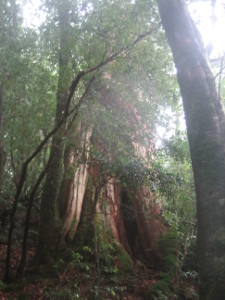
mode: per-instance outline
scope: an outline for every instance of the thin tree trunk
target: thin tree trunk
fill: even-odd
[[[29,201],[27,209],[26,216],[24,231],[22,247],[22,254],[19,266],[17,270],[17,278],[19,278],[23,275],[26,262],[27,254],[27,240],[29,231],[30,219],[35,197],[35,195],[46,173],[49,163],[49,161],[46,166],[39,176],[37,181],[33,188],[29,198]]]
[[[183,101],[189,143],[195,182],[196,197],[197,203],[197,221],[198,257],[200,281],[200,300],[220,300],[224,299],[225,291],[225,169],[224,114],[217,93],[214,79],[204,56],[199,34],[187,10],[187,8],[183,0],[158,0],[158,5],[163,25],[171,48],[173,53],[174,60],[177,70],[177,75]]]
[[[2,122],[3,112],[3,104],[4,86],[4,82],[2,82],[0,88],[0,191],[1,193],[1,188],[3,180],[4,170],[5,165],[6,161],[6,154],[4,150],[3,143],[2,126],[3,120]]]

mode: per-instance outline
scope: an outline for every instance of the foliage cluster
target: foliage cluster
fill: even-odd
[[[2,197],[13,197],[14,192],[20,176],[22,164],[40,143],[54,125],[54,118],[56,107],[60,49],[59,18],[57,14],[57,6],[62,2],[46,1],[42,7],[46,15],[46,22],[37,30],[23,26],[21,7],[16,3],[14,8],[8,1],[3,1],[1,38],[3,47],[1,67],[1,82],[4,83],[3,122],[4,149],[7,154],[7,162],[2,190]],[[80,109],[81,118],[88,120],[91,125],[95,124],[94,135],[98,143],[105,146],[105,152],[100,151],[103,160],[112,161],[110,155],[117,158],[115,164],[125,166],[118,171],[136,174],[135,167],[143,167],[139,163],[132,162],[135,153],[133,143],[148,143],[153,138],[154,122],[159,117],[160,107],[164,105],[164,100],[172,97],[170,90],[174,83],[175,77],[168,75],[172,66],[171,57],[164,57],[164,49],[168,47],[162,38],[162,32],[157,30],[148,37],[114,60],[101,71],[97,72],[94,86],[87,100]],[[146,32],[158,23],[158,15],[154,1],[137,1],[136,6],[130,1],[116,1],[112,3],[105,1],[67,1],[70,13],[69,18],[67,47],[70,53],[68,71],[71,78],[79,72],[98,64],[109,53],[116,53],[131,43],[138,35]],[[28,194],[48,160],[50,151],[50,143],[47,143],[35,160],[31,163],[23,194]],[[88,75],[80,84],[76,92],[76,99],[81,96],[89,79]],[[110,85],[111,95],[105,97],[103,90]],[[64,137],[64,143],[71,143],[72,136]],[[121,24],[117,22],[119,13],[121,17]],[[164,85],[166,73],[168,86]],[[17,22],[12,23],[14,14]],[[143,124],[148,130],[143,130]],[[158,91],[163,88],[163,92]]]

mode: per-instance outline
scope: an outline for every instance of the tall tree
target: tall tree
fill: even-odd
[[[225,291],[225,206],[225,137],[224,115],[216,89],[215,82],[204,55],[204,51],[199,34],[189,14],[184,0],[158,0],[158,5],[163,25],[173,54],[174,60],[177,70],[177,76],[182,96],[193,169],[195,182],[196,198],[197,202],[198,256],[200,280],[200,300],[220,300],[224,299]]]
[[[1,134],[0,139],[0,190],[1,188],[2,183],[4,168],[6,160],[6,155],[3,147],[2,126],[2,108],[4,93],[4,82],[1,82],[0,91],[0,130]]]
[[[62,171],[62,162],[64,147],[62,140],[64,133],[66,124],[64,123],[53,138],[51,146],[50,161],[45,184],[43,189],[43,193],[41,205],[40,226],[39,232],[38,251],[38,258],[45,263],[49,263],[49,259],[51,261],[54,246],[55,230],[56,202],[59,190]],[[53,7],[56,11],[59,24],[59,41],[60,39],[58,58],[59,74],[58,78],[57,101],[55,120],[56,126],[60,123],[66,111],[67,100],[69,91],[69,86],[72,74],[70,66],[71,51],[70,46],[70,19],[71,1],[66,1],[58,0],[52,3]]]
[[[14,52],[9,50],[14,47],[16,43],[17,20],[17,6],[15,0],[10,1],[3,1],[2,6],[0,26],[5,30],[1,30],[0,39],[3,46],[1,50],[4,55],[7,51]],[[11,64],[6,61],[5,58],[1,58],[0,77],[0,192],[1,189],[3,178],[4,169],[6,161],[6,153],[4,149],[3,140],[4,137],[3,132],[3,107],[4,97],[5,83],[6,79],[9,75],[9,65]]]
[[[69,103],[68,98],[73,101],[74,86],[87,74],[95,71],[96,77],[100,78],[100,74],[96,72],[103,66],[110,62],[115,65],[115,60],[120,54],[125,55],[131,47],[139,42],[156,29],[143,21],[143,26],[132,25],[135,29],[135,35],[130,25],[131,16],[133,16],[135,6],[129,1],[125,1],[122,6],[120,1],[111,2],[105,1],[95,1],[89,6],[81,6],[81,2],[68,0],[67,1],[57,0],[54,1],[46,1],[46,4],[54,14],[54,20],[53,25],[50,30],[50,34],[54,31],[57,35],[59,42],[51,41],[59,49],[58,54],[58,72],[59,72],[58,79],[57,104],[55,120],[56,125],[60,123],[62,118],[68,113]],[[64,136],[66,125],[64,124],[53,138],[52,141],[50,157],[50,164],[48,169],[42,197],[38,249],[38,258],[42,261],[46,263],[51,260],[54,244],[54,232],[56,212],[57,211],[56,202],[61,200],[58,198],[60,184],[63,171]],[[124,16],[119,27],[113,15],[120,12]],[[129,28],[128,32],[121,31],[122,26]],[[120,44],[115,37],[123,35]],[[129,13],[125,19],[125,12],[129,8]],[[79,92],[83,92],[81,87],[80,91],[76,90],[78,96]],[[85,89],[85,84],[83,79],[83,89]],[[73,75],[75,75],[74,81],[71,80]],[[145,15],[147,10],[142,10]],[[140,34],[140,28],[142,33],[144,34]]]

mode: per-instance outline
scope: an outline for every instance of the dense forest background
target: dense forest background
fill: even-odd
[[[167,30],[167,22],[163,20],[165,1],[137,0],[52,0],[40,1],[40,20],[34,19],[34,27],[27,23],[26,8],[30,1],[1,0],[0,17],[0,174],[0,276],[1,299],[199,299],[198,290],[199,273],[196,248],[203,249],[196,244],[197,228],[196,199],[197,175],[193,176],[192,165],[195,158],[191,142],[192,133],[189,124],[187,137],[182,100],[186,96],[181,77],[176,73],[184,66],[177,61],[178,55],[173,48],[173,40]],[[210,65],[218,99],[222,103],[224,92],[224,57],[221,53],[213,56],[203,43],[192,20],[196,40],[204,52],[204,63]],[[174,34],[182,52],[186,45],[184,29],[181,36]],[[224,224],[219,233],[221,253],[224,249]],[[224,198],[219,195],[219,210],[224,208]],[[174,1],[169,1],[176,8],[176,2],[187,3],[196,1]],[[185,69],[182,76],[189,79],[189,70]],[[207,299],[222,300],[222,294]],[[203,118],[196,105],[197,118]],[[202,281],[207,282],[200,267]],[[200,125],[200,137],[205,129]],[[219,263],[225,266],[224,256]],[[185,112],[187,124],[190,116]],[[203,64],[199,58],[197,65]],[[222,164],[218,155],[218,165]]]

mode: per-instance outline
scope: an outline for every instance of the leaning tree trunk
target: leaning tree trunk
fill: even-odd
[[[37,257],[40,263],[50,263],[54,255],[56,239],[55,233],[56,203],[59,191],[62,169],[62,163],[64,148],[63,138],[66,124],[64,123],[53,138],[51,146],[50,158],[50,164],[47,173],[45,184],[43,189],[43,193],[41,205],[40,223],[38,240]],[[55,121],[56,125],[60,123],[66,111],[66,103],[68,96],[69,88],[69,84],[71,81],[71,74],[69,66],[69,62],[71,54],[68,46],[69,42],[69,6],[67,0],[66,2],[58,1],[57,8],[59,18],[60,38],[59,63],[59,73],[57,97],[57,104]]]
[[[197,30],[191,19],[186,6],[183,0],[158,0],[158,5],[162,21],[170,46],[172,50],[182,97],[186,121],[190,149],[195,182],[196,197],[197,203],[198,255],[200,282],[200,300],[220,300],[224,299],[225,291],[225,144],[224,139],[225,135],[224,118],[224,114],[217,93],[214,79],[204,56],[200,38]]]

